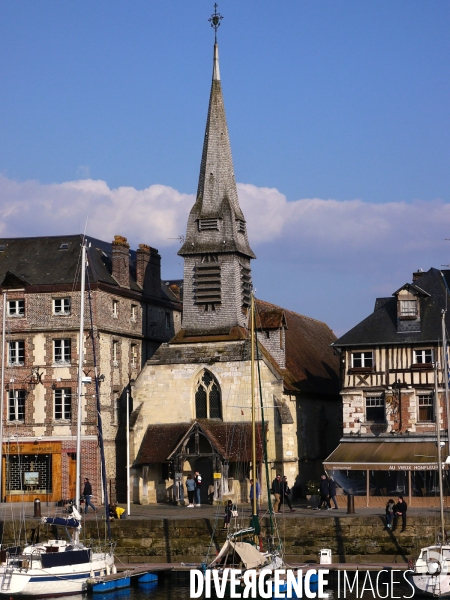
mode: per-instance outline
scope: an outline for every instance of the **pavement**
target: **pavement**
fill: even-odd
[[[223,516],[224,510],[223,505],[202,505],[193,509],[168,503],[145,505],[131,504],[129,519],[193,519],[197,518],[213,519],[218,515]],[[355,514],[347,514],[347,507],[328,510],[314,510],[308,506],[306,500],[300,500],[293,504],[294,512],[290,512],[287,507],[281,514],[275,514],[275,519],[312,518],[317,519],[335,517],[344,518],[367,517],[373,516],[382,517],[386,514],[383,508],[378,507],[360,508],[355,508]],[[0,503],[0,520],[6,521],[23,518],[30,519],[34,518],[34,502],[24,503]],[[409,507],[407,517],[433,515],[439,516],[439,508],[429,507]],[[41,516],[67,516],[60,507],[55,506],[53,502],[46,503],[44,500],[41,504]],[[251,516],[251,508],[249,503],[239,506],[239,517]],[[96,514],[90,509],[85,519],[101,518],[104,509],[100,506]],[[267,506],[263,505],[259,516],[268,516]],[[120,504],[125,510],[127,505]]]

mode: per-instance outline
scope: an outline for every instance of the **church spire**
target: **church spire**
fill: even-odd
[[[183,301],[184,305],[183,328],[189,331],[207,335],[216,332],[227,332],[233,327],[246,325],[245,309],[249,304],[251,283],[250,262],[255,256],[249,245],[245,218],[239,204],[220,78],[217,33],[221,18],[215,3],[215,11],[210,20],[215,33],[212,82],[196,200],[189,215],[185,241],[178,254],[184,257],[185,268]]]

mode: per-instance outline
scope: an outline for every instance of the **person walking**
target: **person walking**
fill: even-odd
[[[272,485],[272,494],[273,492],[275,498],[273,506],[273,509],[274,513],[280,513],[281,491],[281,475],[277,474],[275,479],[273,480]]]
[[[199,472],[197,470],[194,475],[195,487],[195,506],[200,507],[201,505],[201,492],[202,478]]]
[[[196,486],[194,478],[193,478],[191,473],[189,473],[187,477],[186,483],[186,487],[188,496],[188,504],[187,508],[193,508],[194,506],[194,502],[195,486]]]
[[[320,499],[318,509],[321,509],[323,504],[325,504],[325,509],[328,510],[332,507],[329,506],[329,483],[326,475],[322,475],[319,488],[320,495]]]
[[[88,510],[88,506],[92,506],[91,507],[96,514],[97,510],[96,507],[92,504],[91,499],[92,495],[92,487],[90,482],[88,478],[84,478],[84,486],[83,491],[82,493],[85,499],[85,514],[87,514]]]
[[[404,532],[406,529],[406,521],[407,505],[402,496],[398,496],[398,501],[394,509],[394,525],[392,531],[396,531],[399,517],[401,517],[402,521],[402,527],[401,532]]]
[[[290,488],[288,484],[287,477],[288,476],[283,476],[283,480],[281,482],[281,501],[282,505],[287,504],[290,510],[290,512],[294,512],[294,509],[293,509],[291,504],[289,494],[290,496]]]
[[[334,509],[338,509],[338,506],[336,498],[336,484],[333,478],[331,476],[328,481],[329,491],[329,497],[328,504],[331,508],[331,501],[333,501],[334,505]]]
[[[395,503],[393,499],[389,499],[389,501],[387,502],[385,511],[386,515],[386,528],[388,529],[392,529],[392,523],[394,516]]]

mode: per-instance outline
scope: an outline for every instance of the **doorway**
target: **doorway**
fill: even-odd
[[[201,504],[208,504],[208,489],[210,485],[213,485],[213,467],[211,458],[207,457],[199,457],[195,462],[194,471],[198,471],[202,477],[201,494]]]
[[[76,453],[68,453],[68,483],[69,481],[68,487],[69,499],[75,499],[76,489]]]

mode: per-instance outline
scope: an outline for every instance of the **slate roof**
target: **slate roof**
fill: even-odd
[[[414,282],[413,286],[426,294],[419,294],[420,310],[420,331],[414,332],[397,332],[397,298],[393,296],[388,298],[376,298],[374,312],[332,344],[336,347],[355,346],[368,346],[383,344],[403,344],[437,342],[442,339],[442,328],[441,311],[447,307],[447,297],[450,287],[450,271],[432,268],[423,274]],[[446,318],[446,326],[450,329],[450,315],[447,311]]]
[[[238,423],[224,422],[216,422],[204,420],[198,420],[189,423],[153,424],[148,426],[135,461],[134,465],[150,464],[167,462],[171,454],[176,451],[186,434],[198,423],[201,429],[222,457],[232,462],[251,461],[251,423],[245,422]],[[261,422],[257,424],[257,459],[262,460]]]
[[[264,327],[265,314],[269,316],[267,320],[270,329],[276,323],[286,322],[285,336],[286,350],[286,369],[276,367],[283,377],[285,388],[294,392],[312,393],[338,395],[340,390],[339,375],[339,358],[331,346],[337,338],[326,323],[314,319],[260,300],[256,300],[257,313],[261,315],[261,323]]]
[[[73,285],[77,276],[79,282],[79,271],[80,249],[83,238],[82,234],[68,235],[17,238],[0,238],[0,248],[4,248],[0,253],[0,284],[4,281],[6,275],[18,277],[27,284],[32,286],[55,285]],[[119,289],[118,283],[112,276],[112,244],[87,236],[88,248],[89,277],[91,282],[103,283]],[[136,282],[136,252],[130,249],[130,290],[142,293],[141,289]],[[167,292],[166,286],[162,284],[162,299],[177,301],[174,295]],[[61,249],[62,244],[67,244],[67,249]]]

